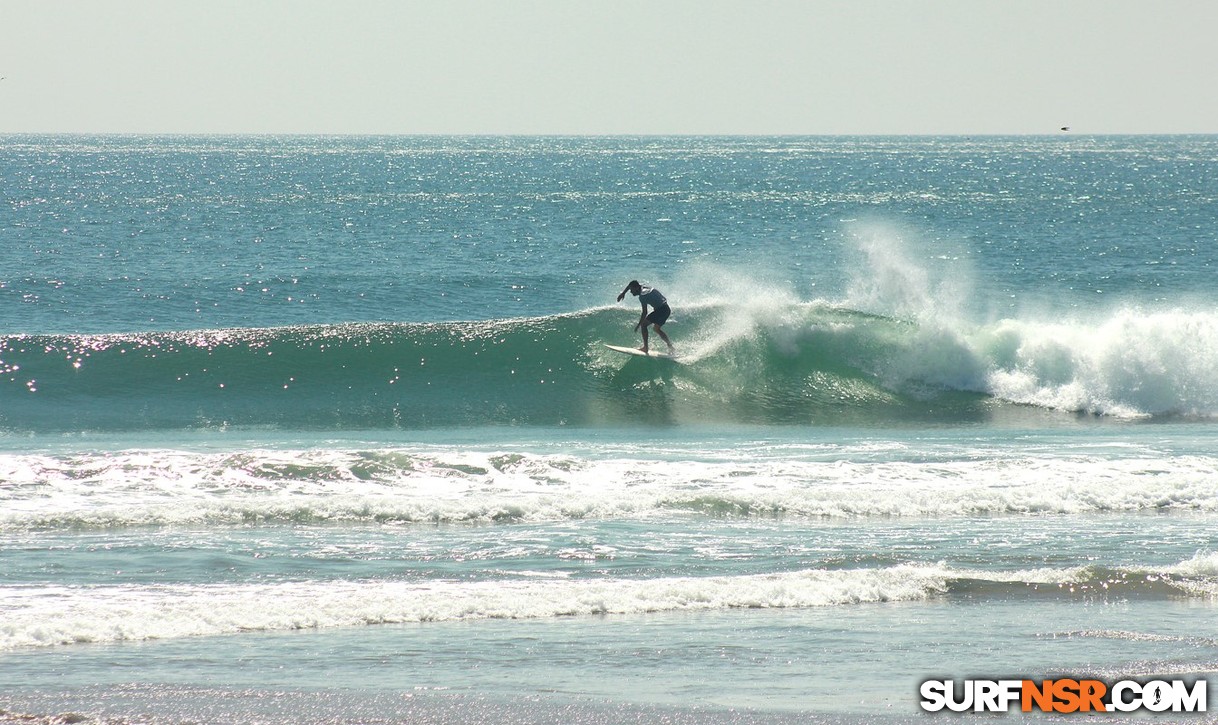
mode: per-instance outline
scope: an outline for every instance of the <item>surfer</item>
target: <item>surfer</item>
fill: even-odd
[[[671,314],[671,310],[663,294],[657,289],[653,287],[644,287],[636,280],[632,280],[617,297],[618,302],[622,301],[627,291],[640,298],[642,309],[640,318],[634,329],[641,330],[643,344],[640,350],[644,353],[648,352],[648,326],[654,326],[655,331],[667,345],[670,355],[673,351],[673,344],[661,328]],[[648,313],[648,305],[652,306],[652,312]]]

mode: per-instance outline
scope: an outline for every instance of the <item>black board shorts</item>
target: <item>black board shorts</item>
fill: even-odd
[[[653,324],[661,327],[667,320],[671,313],[671,308],[665,304],[654,309],[646,318],[649,324]]]

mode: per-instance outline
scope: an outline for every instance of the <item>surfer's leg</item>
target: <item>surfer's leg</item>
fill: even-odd
[[[642,336],[643,345],[640,349],[644,352],[648,352],[648,325],[644,324],[640,328]]]
[[[673,346],[670,340],[666,334],[662,329],[660,325],[655,325],[655,331],[667,345],[670,353],[672,352]]]

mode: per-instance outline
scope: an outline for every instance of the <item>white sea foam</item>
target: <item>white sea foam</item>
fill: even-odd
[[[1212,552],[1198,552],[1195,556],[1174,566],[1170,567],[1163,572],[1176,580],[1177,585],[1195,596],[1218,598],[1218,553]]]
[[[1218,314],[1206,311],[1169,311],[1148,313],[1136,310],[1122,310],[1096,322],[1037,323],[1021,320],[1002,321],[985,332],[983,346],[992,368],[987,380],[991,393],[1004,399],[1047,407],[1124,416],[1140,416],[1166,413],[1202,417],[1218,416]]]
[[[56,456],[10,454],[0,456],[0,531],[40,527],[152,525],[262,521],[380,520],[385,521],[540,521],[579,518],[640,518],[705,513],[724,515],[818,517],[898,517],[1162,510],[1218,511],[1214,458],[1201,455],[1168,456],[1136,451],[1109,456],[1074,454],[1049,457],[1013,452],[973,456],[964,451],[942,460],[887,460],[882,456],[846,460],[781,447],[774,455],[744,451],[739,456],[640,458],[449,450],[251,450],[236,454],[150,450]]]
[[[1208,577],[1218,580],[1218,552],[1198,552],[1195,556],[1168,569],[1166,573],[1192,577]]]
[[[867,364],[885,386],[895,390],[909,390],[911,385],[929,385],[939,389],[980,392],[1006,401],[1052,409],[1126,418],[1172,415],[1199,418],[1218,417],[1218,312],[1181,310],[1151,312],[1125,308],[1089,319],[1047,321],[1030,317],[971,324],[953,316],[926,315],[911,325],[884,358]]]
[[[1043,568],[1011,571],[950,568],[941,564],[903,564],[878,569],[814,570],[736,576],[672,577],[651,579],[522,577],[505,581],[415,580],[298,581],[272,584],[178,585],[125,585],[54,587],[6,587],[0,600],[0,651],[69,644],[151,640],[238,633],[487,619],[539,619],[568,616],[608,615],[757,608],[801,608],[919,600],[948,594],[954,581],[1072,585],[1086,582],[1096,575],[1087,567]],[[1140,580],[1174,573],[1173,587],[1198,597],[1215,595],[1212,555],[1147,573],[1139,568],[1127,569]]]
[[[922,599],[943,590],[949,573],[940,567],[904,565],[881,570],[809,571],[762,575],[695,578],[568,580],[520,580],[489,582],[431,581],[424,582],[392,581],[297,582],[268,585],[133,586],[6,588],[0,609],[0,650],[78,643],[159,639],[247,632],[342,627],[373,624],[429,622],[499,618],[523,619],[578,615],[633,614],[686,610],[805,607]]]

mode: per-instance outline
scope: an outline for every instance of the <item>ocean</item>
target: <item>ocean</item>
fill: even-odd
[[[1035,137],[356,137],[0,136],[0,722],[217,723],[898,723],[953,719],[923,711],[921,683],[934,679],[1073,679],[1218,682],[1218,136],[1084,136]],[[632,278],[661,289],[671,303],[676,361],[622,356],[604,345],[637,345],[638,301],[615,297]],[[1137,714],[1105,713],[1089,722],[1127,721]],[[1168,711],[1155,721],[1204,719]]]

